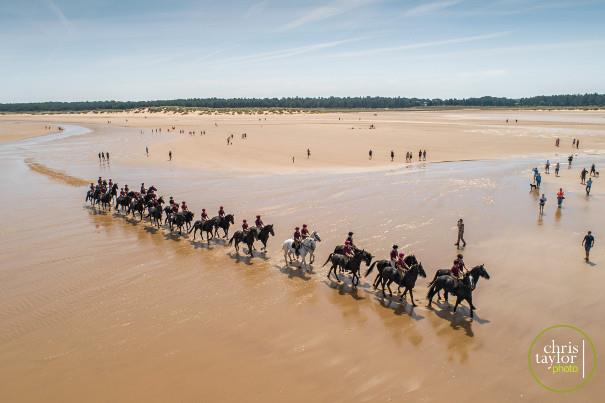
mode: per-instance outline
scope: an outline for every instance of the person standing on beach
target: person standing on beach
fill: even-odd
[[[423,150],[423,156],[422,154],[423,160],[424,161],[426,161],[426,150],[427,149]]]
[[[422,157],[422,150],[419,150],[418,160],[421,161]]]
[[[173,160],[172,159],[172,152],[173,151],[169,150],[169,161]]]
[[[585,260],[587,262],[589,262],[589,258],[590,250],[594,245],[595,241],[594,237],[591,232],[592,231],[588,231],[587,235],[584,238],[582,242],[582,246],[584,246],[585,252],[586,253]]]
[[[457,242],[454,244],[459,248],[461,240],[463,243],[463,247],[467,246],[466,245],[466,241],[464,240],[464,236],[465,226],[462,218],[460,218],[457,223],[458,235]]]
[[[391,158],[391,162],[395,161],[394,160],[394,157],[395,155],[393,150],[391,150],[390,154]]]
[[[109,160],[109,152],[106,152],[106,158],[108,162]]]
[[[149,154],[148,145],[147,147],[146,145],[146,155],[148,158]]]
[[[559,176],[560,164],[558,161],[555,166],[555,176],[557,177]]]
[[[557,193],[557,198],[558,208],[560,208],[562,207],[562,203],[565,198],[564,196],[564,192],[563,191],[561,187]]]
[[[580,139],[576,140],[576,149],[580,148],[579,147],[579,146],[580,141],[578,140]]]
[[[574,147],[576,143],[576,139],[574,137],[572,143],[572,149]]]
[[[536,185],[537,189],[540,189],[541,183],[542,177],[541,179],[541,175],[542,174],[538,173],[535,178]]]
[[[585,191],[586,189],[586,195],[589,196],[590,194],[592,183],[592,178],[589,178],[587,182],[586,181],[586,186]]]
[[[586,176],[588,172],[585,168],[583,168],[580,175],[581,180],[581,184],[585,184],[586,178]]]
[[[369,159],[370,160],[372,160],[373,154],[373,152],[371,148],[368,153]]]
[[[596,167],[594,163],[591,166],[590,172],[590,176],[595,176],[596,174]]]
[[[307,158],[309,159],[311,154],[310,150],[311,149],[307,148]]]
[[[573,155],[570,155],[568,158],[568,167],[572,167],[571,166],[573,159]]]
[[[544,193],[541,197],[539,200],[539,209],[541,216],[543,213],[545,204],[547,200]]]
[[[101,153],[98,153],[98,158],[101,163]]]
[[[547,160],[545,166],[545,173],[548,174],[550,173],[550,162],[551,161]]]
[[[295,161],[295,156],[292,156],[292,162],[294,165]]]

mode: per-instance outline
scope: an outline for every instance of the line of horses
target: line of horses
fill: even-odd
[[[88,191],[85,200],[93,205],[99,205],[103,210],[110,209],[115,199],[115,210],[127,215],[132,215],[135,220],[138,213],[141,222],[145,217],[156,227],[167,226],[172,233],[176,228],[181,235],[184,228],[190,235],[192,231],[194,242],[198,231],[203,242],[205,232],[207,241],[220,237],[219,230],[223,232],[222,239],[228,239],[228,246],[233,244],[238,255],[241,242],[247,246],[247,253],[253,258],[254,244],[257,240],[262,243],[261,252],[265,254],[269,237],[275,235],[272,223],[261,228],[251,227],[246,231],[238,230],[229,239],[229,229],[234,223],[234,214],[227,214],[193,222],[194,214],[190,211],[173,212],[170,205],[164,207],[163,197],[156,198],[154,192],[158,190],[153,187],[144,195],[131,191],[121,197],[117,195],[118,184],[114,184],[111,188],[104,192],[98,189]],[[378,272],[372,284],[375,291],[380,285],[384,297],[387,289],[393,297],[391,286],[394,282],[398,287],[398,294],[403,289],[400,300],[407,302],[406,296],[409,291],[411,304],[415,307],[413,292],[418,277],[427,278],[422,263],[413,255],[407,255],[404,260],[409,270],[403,272],[393,267],[390,260],[373,260],[374,256],[364,249],[354,248],[352,257],[348,257],[344,254],[343,245],[338,245],[321,267],[331,264],[327,276],[330,281],[332,276],[340,283],[339,273],[350,273],[352,286],[356,288],[360,281],[361,264],[365,264],[368,268],[364,276],[370,275],[375,268]],[[427,294],[428,306],[431,306],[435,295],[441,300],[440,291],[444,292],[445,303],[448,303],[449,293],[456,296],[454,312],[462,301],[469,303],[471,319],[475,308],[472,298],[472,293],[476,288],[480,278],[490,279],[489,274],[483,264],[474,267],[463,275],[462,279],[454,278],[448,269],[437,270],[433,279],[428,285],[429,289]],[[316,245],[322,240],[318,232],[314,231],[297,245],[293,239],[286,239],[281,246],[286,264],[290,265],[300,260],[301,270],[309,271],[314,262]]]

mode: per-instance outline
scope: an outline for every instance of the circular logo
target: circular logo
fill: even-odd
[[[596,352],[594,344],[586,332],[573,325],[562,324],[549,327],[541,331],[533,340],[528,351],[528,363],[531,374],[539,385],[550,391],[560,393],[575,391],[585,385],[592,377],[596,369]]]

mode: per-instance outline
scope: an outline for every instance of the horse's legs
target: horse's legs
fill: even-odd
[[[462,298],[459,296],[457,296],[456,302],[454,306],[453,312],[455,313],[459,304],[460,303]]]
[[[392,280],[390,279],[388,279],[386,283],[388,289],[391,297],[392,297],[393,294],[391,289],[390,286],[391,282],[392,284]]]
[[[410,293],[410,297],[412,304],[413,307],[416,307],[417,306],[414,301],[413,293],[413,289],[409,289]],[[407,287],[406,290],[407,292]],[[405,296],[405,291],[404,294]]]

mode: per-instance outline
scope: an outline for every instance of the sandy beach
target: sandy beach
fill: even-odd
[[[579,181],[581,167],[605,167],[605,111],[457,110],[230,115],[146,113],[0,115],[0,195],[5,210],[0,251],[0,400],[8,402],[206,401],[303,402],[431,401],[454,400],[478,402],[599,401],[605,376],[599,368],[591,382],[573,394],[553,394],[534,383],[526,364],[529,344],[542,329],[557,323],[574,323],[592,336],[600,363],[605,343],[601,286],[605,280],[605,249],[601,246],[605,217],[603,178],[595,178],[590,198]],[[86,184],[100,176],[137,189],[141,182],[158,187],[160,195],[186,201],[198,218],[202,207],[214,214],[220,204],[235,215],[235,227],[259,214],[276,228],[266,253],[248,259],[220,241],[208,243],[153,228],[150,224],[85,204]],[[354,231],[356,244],[385,260],[393,242],[419,257],[429,278],[419,280],[414,291],[417,308],[372,290],[373,273],[354,290],[347,276],[341,284],[327,279],[323,264],[335,245],[342,243],[348,231]],[[454,314],[442,301],[427,309],[426,285],[438,268],[449,268],[456,254],[456,221],[462,216],[466,223],[467,247],[462,250],[468,267],[484,263],[492,279],[482,279],[475,291],[476,317],[471,322],[467,304]],[[322,235],[311,274],[285,264],[280,245],[303,222]],[[538,214],[538,192],[530,192],[531,167],[543,168],[545,160],[562,163],[560,177],[544,173],[541,192],[549,197],[543,217]],[[591,228],[597,239],[590,263],[583,262],[582,236]],[[556,208],[555,193],[562,186],[567,194],[562,210]],[[65,127],[59,135],[41,136],[46,125]],[[418,149],[427,149],[427,161],[418,161]],[[98,161],[98,152],[110,152],[110,161]],[[413,152],[413,162],[405,163],[406,151]],[[580,139],[580,147],[572,149],[572,139]],[[566,164],[569,154],[575,155],[571,168]],[[233,133],[233,146],[225,140]]]

